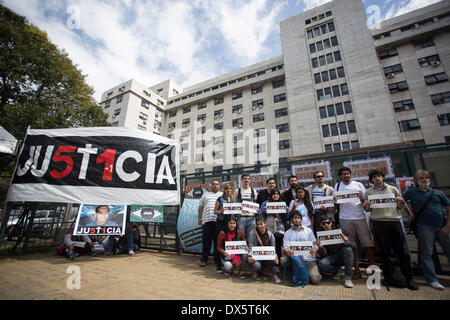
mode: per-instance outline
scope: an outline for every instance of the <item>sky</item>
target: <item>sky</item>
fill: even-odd
[[[132,78],[146,86],[151,86],[170,78],[183,88],[268,59],[282,55],[279,24],[283,20],[330,1],[331,0],[120,0],[76,0],[4,0],[3,4],[17,13],[26,17],[29,22],[47,32],[50,40],[61,49],[65,50],[71,59],[86,77],[86,82],[95,90],[94,97],[98,102],[103,92]],[[440,0],[362,0],[369,25],[412,11],[439,1]]]

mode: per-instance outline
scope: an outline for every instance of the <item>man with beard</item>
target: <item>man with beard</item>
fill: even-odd
[[[283,191],[282,194],[282,198],[285,202],[288,207],[293,199],[294,200],[296,197],[296,189],[298,185],[298,180],[296,176],[295,175],[291,175],[288,180],[290,187],[290,188]]]
[[[417,236],[419,244],[419,253],[424,274],[424,276],[432,288],[439,290],[444,290],[444,286],[439,283],[435,273],[434,264],[432,258],[433,248],[435,239],[439,242],[450,263],[450,203],[446,195],[439,190],[430,188],[431,179],[428,172],[424,170],[418,170],[414,176],[416,187],[407,190],[404,195],[405,201],[410,201],[416,222],[417,226]],[[445,208],[448,219],[444,220],[443,208]]]

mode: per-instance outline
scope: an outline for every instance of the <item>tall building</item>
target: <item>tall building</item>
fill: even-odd
[[[131,80],[103,93],[100,103],[105,109],[112,124],[149,131],[176,139],[180,142],[182,170],[187,173],[226,169],[255,163],[270,163],[274,156],[281,161],[291,158],[364,148],[397,146],[404,144],[421,145],[448,142],[450,138],[450,87],[447,74],[450,63],[450,0],[444,0],[435,4],[383,22],[368,28],[366,15],[361,0],[341,0],[331,2],[282,21],[280,26],[283,55],[209,80],[183,89],[170,80],[148,87]]]

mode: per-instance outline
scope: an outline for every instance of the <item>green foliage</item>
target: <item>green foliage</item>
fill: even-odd
[[[106,115],[95,101],[93,97],[93,89],[85,83],[85,77],[72,62],[64,51],[59,50],[56,46],[49,41],[47,34],[36,27],[28,23],[25,18],[17,14],[0,4],[0,124],[18,139],[23,139],[27,126],[38,129],[77,127],[108,126]]]

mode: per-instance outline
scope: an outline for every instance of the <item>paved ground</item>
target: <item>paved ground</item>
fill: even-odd
[[[448,287],[443,291],[437,291],[426,285],[424,279],[419,277],[416,280],[420,287],[419,291],[393,288],[388,292],[384,286],[379,290],[369,290],[366,285],[366,278],[354,282],[355,288],[347,289],[342,286],[342,282],[326,278],[320,286],[291,287],[274,283],[270,280],[239,279],[236,275],[229,277],[216,273],[214,265],[209,265],[205,268],[199,268],[199,256],[188,254],[178,255],[174,253],[141,250],[136,255],[104,256],[96,257],[82,256],[73,261],[58,256],[34,255],[23,260],[8,259],[0,262],[0,300],[25,299],[29,300],[40,299],[98,299],[102,300],[117,299],[155,299],[162,300],[181,299],[204,300],[227,299],[299,300],[322,299],[369,300],[414,300],[418,299],[435,300],[450,300],[450,277],[443,277],[442,282]],[[81,278],[81,289],[67,289],[67,281],[72,274],[66,273],[70,265],[79,267]]]

